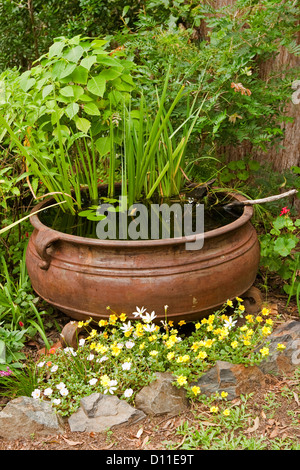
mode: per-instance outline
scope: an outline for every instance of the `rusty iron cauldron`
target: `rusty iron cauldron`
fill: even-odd
[[[124,240],[100,240],[71,235],[54,230],[42,224],[37,214],[30,216],[34,230],[29,241],[26,256],[27,269],[34,289],[39,296],[74,320],[84,320],[91,317],[96,320],[107,319],[112,312],[107,309],[108,305],[117,314],[126,313],[129,319],[134,319],[132,312],[144,306],[149,312],[155,311],[158,321],[165,319],[164,305],[168,305],[167,319],[177,322],[181,320],[191,321],[202,318],[220,306],[229,299],[233,299],[237,296],[241,297],[253,285],[258,269],[260,252],[257,234],[250,220],[253,214],[253,207],[244,206],[242,215],[232,223],[205,233],[203,249],[197,250],[185,250],[186,237],[169,239],[132,241]],[[33,211],[41,209],[52,201],[47,200],[37,205]],[[231,195],[235,200],[244,201],[245,197],[238,195]],[[195,240],[200,235],[193,235],[189,240]]]

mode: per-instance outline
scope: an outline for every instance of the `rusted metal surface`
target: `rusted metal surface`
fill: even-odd
[[[158,321],[165,319],[164,305],[168,305],[168,320],[178,321],[183,319],[187,321],[201,318],[228,300],[244,294],[252,285],[255,279],[259,263],[259,246],[256,232],[250,221],[253,214],[252,207],[245,207],[242,216],[230,224],[204,234],[204,245],[202,249],[194,251],[186,250],[184,238],[175,239],[135,241],[92,239],[65,234],[43,226],[37,214],[31,217],[34,230],[28,244],[26,264],[34,289],[38,295],[73,319],[82,320],[92,317],[97,320],[108,318],[111,312],[107,307],[119,314],[125,312],[130,320],[137,306],[147,308],[150,312],[155,311]],[[34,209],[37,210],[44,206],[44,201]]]

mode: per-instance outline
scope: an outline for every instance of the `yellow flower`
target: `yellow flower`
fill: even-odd
[[[226,398],[228,396],[228,392],[222,391],[221,394],[222,398]]]
[[[177,339],[176,335],[171,335],[167,341],[166,342],[166,347],[169,349],[174,346],[175,342],[176,344]]]
[[[261,316],[257,316],[256,319],[257,322],[260,323],[264,320],[263,319]]]
[[[111,314],[113,315],[110,315],[109,320],[109,322],[113,325],[116,323],[118,318],[117,317],[115,314]]]
[[[267,356],[269,353],[269,348],[265,347],[261,349],[260,350],[260,354],[261,352],[262,356]]]
[[[207,357],[207,353],[204,351],[200,351],[198,355],[197,354],[197,358],[201,359],[205,359]]]
[[[209,339],[205,341],[205,347],[206,347],[210,348],[214,342],[216,340]]]
[[[240,331],[244,331],[248,330],[248,329],[247,325],[243,325],[245,326],[240,327]]]
[[[247,339],[244,340],[244,345],[247,346],[251,345],[251,341],[250,341]]]
[[[210,412],[213,413],[217,413],[219,409],[217,406],[213,406],[210,408]]]
[[[191,389],[192,393],[193,392],[195,396],[199,394],[200,392],[200,387],[196,386],[193,386]]]
[[[198,330],[201,326],[201,325],[198,321],[195,325],[195,329]]]
[[[103,375],[100,379],[101,386],[102,384],[105,387],[109,386],[111,381],[109,377],[107,376],[109,375]]]
[[[90,334],[90,338],[92,338],[96,336],[97,334],[97,330],[93,329]]]
[[[102,327],[107,325],[108,324],[107,320],[100,320],[98,323],[99,327]]]
[[[82,328],[84,326],[84,322],[83,321],[79,321],[78,324],[78,328]]]
[[[271,329],[268,327],[264,326],[262,329],[262,332],[264,336],[267,336],[271,334]]]
[[[169,321],[168,324],[170,327],[173,327],[174,322],[173,321]]]
[[[102,354],[104,354],[106,351],[107,353],[108,347],[104,346],[105,345],[98,344],[95,349],[98,352]]]
[[[179,385],[183,385],[187,383],[187,379],[186,377],[181,375],[182,376],[178,376],[177,379],[177,381]]]
[[[213,330],[215,328],[211,325],[209,325],[206,329],[208,332]]]
[[[253,323],[254,319],[253,321],[253,315],[248,315],[245,317],[246,319],[249,323]]]
[[[96,343],[94,342],[93,341],[90,345],[90,349],[92,350],[96,348]]]
[[[200,347],[199,342],[196,342],[192,344],[191,349],[196,352],[199,348]]]
[[[108,339],[108,333],[106,332],[104,332],[103,335],[104,338],[107,339]]]
[[[145,343],[144,342],[140,344],[139,349],[142,350],[145,348]]]
[[[242,312],[246,311],[245,310],[245,309],[244,305],[239,305],[238,310]]]
[[[266,320],[266,324],[273,325],[273,320],[269,318],[267,319]]]
[[[229,416],[230,414],[230,410],[226,409],[223,411],[223,415],[225,416]]]
[[[287,348],[286,347],[284,344],[280,343],[278,343],[277,346],[277,350],[281,351]]]
[[[148,337],[149,342],[152,342],[156,340],[157,338],[157,336],[156,335],[152,335]]]
[[[124,313],[121,313],[120,317],[119,317],[121,321],[125,321],[127,317],[128,316]]]
[[[270,311],[269,309],[265,308],[263,308],[261,312],[263,316],[264,315],[266,316],[269,315]]]
[[[179,356],[176,361],[178,363],[184,363],[189,361],[190,357],[189,355],[185,355],[183,356]]]
[[[152,352],[151,350],[149,354],[153,357],[157,356],[158,355],[158,351],[157,350],[153,350]]]
[[[249,329],[246,334],[247,337],[251,337],[254,333],[255,332],[251,329]]]
[[[238,342],[236,340],[232,342],[231,343],[232,348],[234,348],[234,349],[238,346]]]
[[[214,314],[210,315],[209,314],[208,323],[211,324],[214,322],[215,316]]]
[[[231,300],[227,300],[226,305],[232,307],[233,307],[233,302]]]
[[[182,321],[179,321],[178,325],[181,326],[185,324],[186,324],[185,320],[180,320]]]
[[[207,318],[203,318],[201,321],[202,324],[206,324],[208,322]]]
[[[243,299],[238,297],[236,297],[236,300],[240,302],[243,302]]]
[[[175,356],[174,352],[171,352],[167,354],[167,358],[170,362],[174,357]]]
[[[137,337],[142,337],[144,334],[144,329],[142,324],[140,323],[139,322],[136,326],[135,333]]]

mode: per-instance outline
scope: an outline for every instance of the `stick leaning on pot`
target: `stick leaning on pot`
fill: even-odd
[[[252,205],[265,203],[270,202],[284,198],[295,194],[298,193],[298,190],[294,189],[287,192],[281,194],[268,197],[260,199],[253,200],[237,201],[227,204],[223,206],[223,209],[228,210],[233,209],[237,207],[248,206]]]

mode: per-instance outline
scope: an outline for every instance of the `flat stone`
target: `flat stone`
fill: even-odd
[[[265,377],[262,371],[256,366],[245,366],[241,364],[234,364],[224,361],[217,361],[214,367],[211,368],[207,373],[203,374],[197,382],[196,385],[200,387],[202,393],[209,396],[217,392],[220,393],[223,391],[228,393],[227,399],[232,400],[242,394],[245,395],[265,386]]]
[[[137,422],[145,417],[145,415],[142,411],[135,408],[125,401],[113,395],[106,395],[98,393],[95,393],[82,399],[80,403],[81,405],[77,412],[70,416],[68,420],[71,432],[103,432],[115,426],[126,423],[128,424],[132,424]]]
[[[54,434],[56,435],[64,432],[62,419],[54,413],[53,409],[49,403],[37,400],[30,397],[22,396],[8,402],[4,409],[0,413],[0,437],[6,439],[13,440],[23,438],[28,438],[32,435],[37,436],[44,436]]]
[[[175,414],[179,414],[187,409],[189,405],[185,390],[183,389],[179,389],[172,384],[174,381],[174,377],[170,372],[156,373],[156,380],[152,382],[138,392],[135,398],[135,404],[138,409],[142,410],[145,414],[150,415]]]

